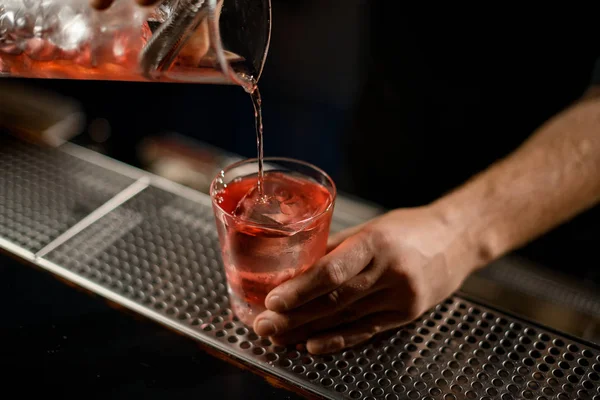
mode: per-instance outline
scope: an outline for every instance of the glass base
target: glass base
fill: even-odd
[[[232,311],[237,318],[244,324],[251,328],[252,328],[255,318],[261,313],[267,309],[263,305],[248,303],[241,298],[230,291],[229,290],[229,295],[230,303]]]

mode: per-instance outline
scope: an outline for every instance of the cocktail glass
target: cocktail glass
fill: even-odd
[[[264,196],[276,196],[275,204],[271,203],[248,211],[254,203],[246,203],[246,209],[241,212],[240,201],[250,201],[247,194],[256,189],[258,178],[258,159],[250,159],[236,163],[224,169],[212,182],[210,191],[221,248],[222,257],[227,279],[229,296],[233,313],[245,324],[251,326],[256,316],[265,310],[265,298],[272,289],[308,269],[326,253],[328,236],[336,195],[336,187],[332,180],[324,171],[306,162],[283,158],[264,158]]]

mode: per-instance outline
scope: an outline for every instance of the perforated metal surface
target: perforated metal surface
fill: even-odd
[[[134,181],[127,177],[56,150],[44,149],[22,143],[0,131],[0,237],[12,242],[29,251],[35,253],[91,212]]]
[[[552,276],[545,276],[529,268],[524,268],[520,265],[506,262],[499,263],[491,266],[480,271],[479,275],[488,279],[550,302],[567,305],[571,308],[595,317],[600,317],[600,286],[590,282],[588,287],[582,287],[579,285],[570,284]]]
[[[206,197],[189,195],[185,190],[163,185],[157,187],[153,185],[110,212],[43,257],[35,261],[38,265],[255,366],[327,398],[374,399],[560,399],[583,398],[600,400],[600,350],[473,303],[459,297],[450,298],[412,324],[400,330],[382,335],[365,345],[342,353],[328,356],[312,356],[301,350],[273,346],[267,339],[258,337],[231,314],[210,203]],[[13,198],[28,197],[33,181],[13,186]],[[6,196],[1,196],[0,215],[6,212]],[[45,204],[44,192],[37,192],[40,204]],[[38,179],[34,173],[19,180]],[[3,175],[12,165],[4,162]],[[96,173],[96,167],[87,167],[90,174]],[[10,229],[2,225],[4,237]],[[39,213],[45,215],[45,209],[41,207]]]

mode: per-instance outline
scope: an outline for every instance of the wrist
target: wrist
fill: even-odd
[[[509,242],[502,233],[504,231],[502,227],[507,221],[502,216],[502,201],[498,202],[494,199],[493,190],[480,190],[477,184],[468,184],[445,196],[435,201],[429,206],[446,227],[452,236],[452,240],[447,250],[449,261],[464,266],[467,275],[487,265],[507,252],[511,247]]]

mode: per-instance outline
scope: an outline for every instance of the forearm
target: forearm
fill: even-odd
[[[441,215],[446,224],[456,229],[457,235],[454,243],[460,250],[454,249],[454,255],[466,261],[471,269],[480,267],[510,251],[523,245],[566,221],[600,201],[600,98],[592,94],[557,115],[541,127],[517,150],[432,205]]]

